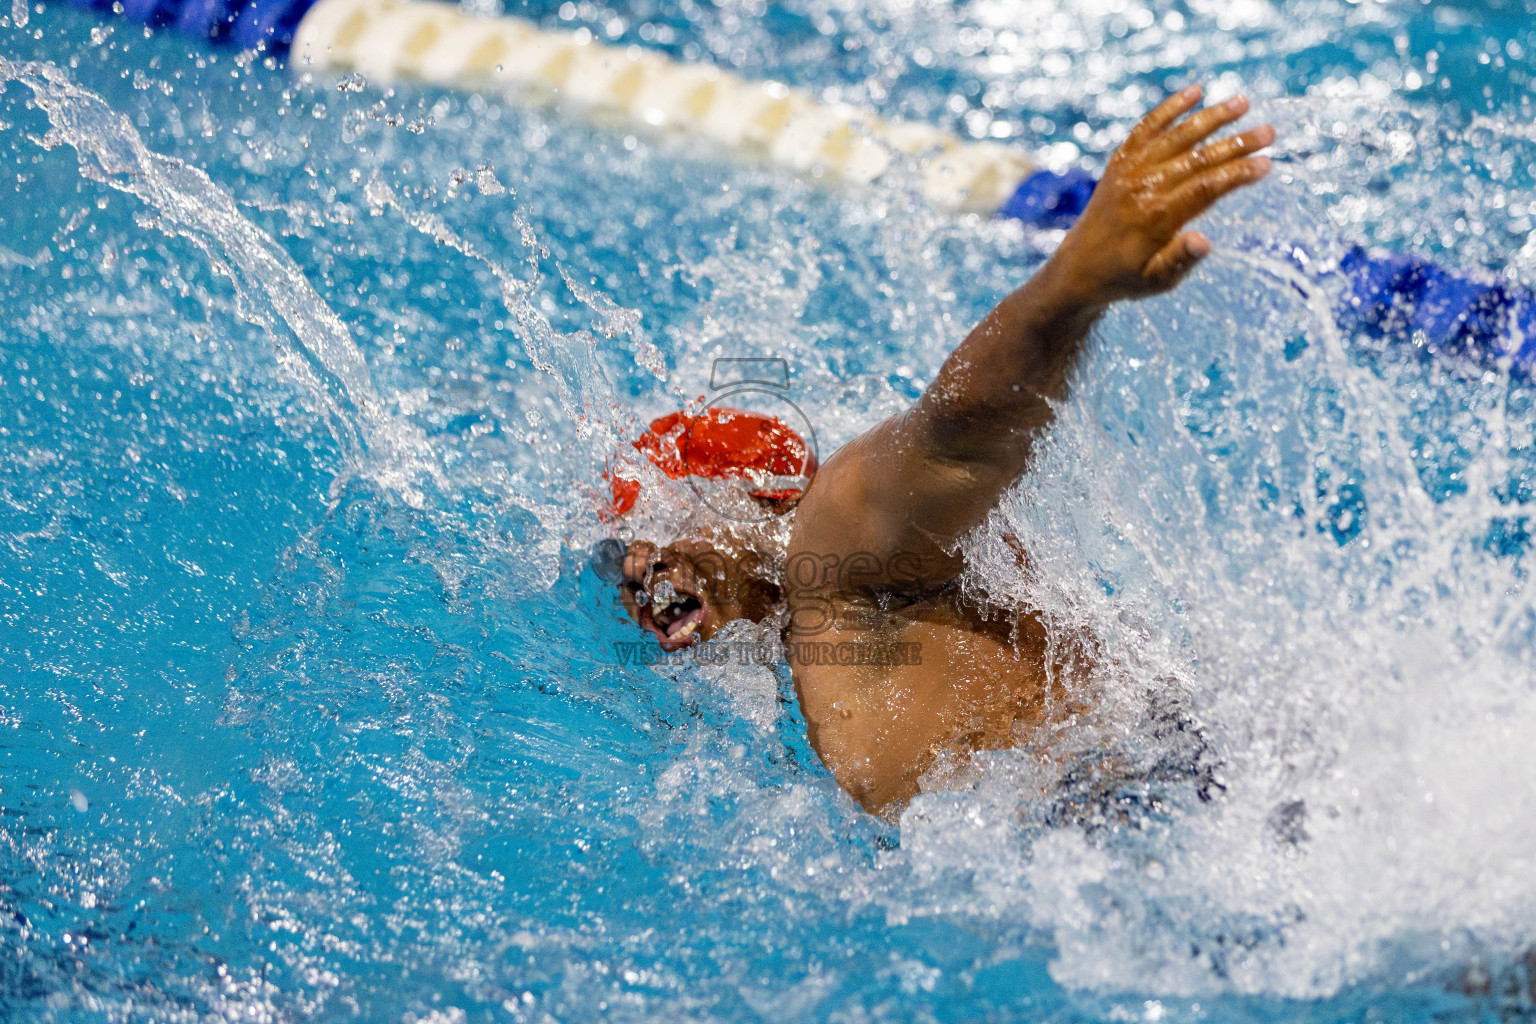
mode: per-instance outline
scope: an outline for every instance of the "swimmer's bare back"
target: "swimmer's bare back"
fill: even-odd
[[[952,354],[915,406],[845,445],[816,475],[796,508],[783,585],[791,617],[786,643],[812,743],[841,785],[871,812],[897,808],[918,791],[918,780],[942,753],[1014,745],[1018,729],[1039,724],[1045,709],[1045,636],[1031,619],[999,622],[963,601],[953,586],[964,566],[957,541],[981,522],[1025,468],[1033,439],[1051,423],[1092,324],[1110,304],[1170,291],[1211,249],[1206,237],[1184,227],[1224,195],[1265,177],[1270,161],[1254,154],[1274,142],[1275,132],[1268,124],[1206,145],[1210,136],[1248,111],[1243,97],[1192,113],[1202,94],[1193,86],[1170,98],[1140,122],[1113,156],[1085,211],[1046,265],[991,312]]]

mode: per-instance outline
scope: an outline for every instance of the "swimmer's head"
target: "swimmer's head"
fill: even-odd
[[[716,522],[695,521],[683,539],[664,544],[646,540],[601,542],[593,551],[592,566],[606,580],[618,584],[623,605],[631,618],[670,652],[711,637],[728,622],[738,619],[762,620],[771,617],[782,596],[776,572],[782,556],[781,532],[722,519]],[[775,417],[713,406],[698,413],[679,412],[655,420],[633,447],[668,479],[734,485],[772,521],[794,508],[817,467],[816,457],[802,437]],[[641,474],[620,466],[609,473],[612,495],[610,518],[626,519],[642,495]],[[654,494],[651,501],[666,502],[667,494]]]
[[[632,620],[656,637],[663,649],[670,652],[713,637],[726,623],[739,619],[761,621],[773,616],[782,595],[772,564],[758,551],[721,538],[687,538],[662,546],[646,540],[631,541],[627,546],[613,540],[601,542],[593,555],[593,566],[601,575],[618,583],[621,603]]]

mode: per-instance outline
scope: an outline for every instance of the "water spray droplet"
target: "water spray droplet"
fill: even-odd
[[[507,194],[508,190],[497,178],[494,166],[490,164],[484,164],[477,168],[475,175],[476,185],[482,195],[494,196]]]

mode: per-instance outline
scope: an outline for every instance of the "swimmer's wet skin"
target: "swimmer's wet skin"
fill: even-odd
[[[1039,622],[978,607],[958,594],[959,540],[982,521],[1026,466],[1034,439],[1050,424],[1091,327],[1110,304],[1170,291],[1211,249],[1206,237],[1184,226],[1229,192],[1264,178],[1270,161],[1255,154],[1275,141],[1268,124],[1206,145],[1212,135],[1248,111],[1242,96],[1193,113],[1203,94],[1192,86],[1171,97],[1140,122],[1112,158],[1086,209],[1047,264],[982,320],[954,352],[914,406],[849,442],[818,471],[795,507],[786,551],[757,551],[726,528],[664,546],[637,540],[623,554],[621,592],[626,611],[670,652],[709,638],[733,618],[766,619],[782,601],[789,613],[785,639],[790,648],[836,651],[914,645],[921,659],[795,658],[790,663],[813,746],[841,785],[867,810],[890,815],[918,791],[918,780],[941,755],[1014,745],[1045,721],[1046,636]],[[764,571],[769,565],[784,565],[784,579]]]

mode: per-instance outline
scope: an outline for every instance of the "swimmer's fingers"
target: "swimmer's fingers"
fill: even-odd
[[[1196,105],[1203,94],[1202,87],[1195,85],[1186,88],[1170,97],[1149,113],[1134,127],[1120,148],[1119,153],[1133,158],[1162,134],[1164,130]]]
[[[1204,109],[1159,135],[1147,148],[1144,159],[1152,163],[1161,163],[1189,150],[1221,128],[1245,115],[1250,107],[1246,97],[1238,96],[1217,105]]]
[[[1170,227],[1174,230],[1203,213],[1223,196],[1239,188],[1255,183],[1267,175],[1270,169],[1268,157],[1256,156],[1231,161],[1199,174],[1178,187],[1168,198],[1167,212],[1174,222]]]
[[[1265,125],[1195,150],[1186,152],[1165,163],[1149,176],[1151,183],[1164,188],[1171,188],[1204,171],[1223,165],[1246,155],[1250,155],[1272,144],[1277,136],[1271,125]]]
[[[1149,287],[1155,291],[1165,291],[1175,287],[1192,268],[1210,252],[1211,244],[1203,234],[1197,231],[1187,231],[1177,236],[1154,256],[1143,270],[1143,277]]]
[[[1240,97],[1183,118],[1200,100],[1200,88],[1194,86],[1175,95],[1141,121],[1114,157],[1084,211],[1055,255],[1069,278],[1096,302],[1105,304],[1171,287],[1211,249],[1203,234],[1182,232],[1186,224],[1233,190],[1261,179],[1269,171],[1269,159],[1251,154],[1272,142],[1274,134],[1268,125],[1197,149],[1208,136],[1247,113],[1247,100]]]

